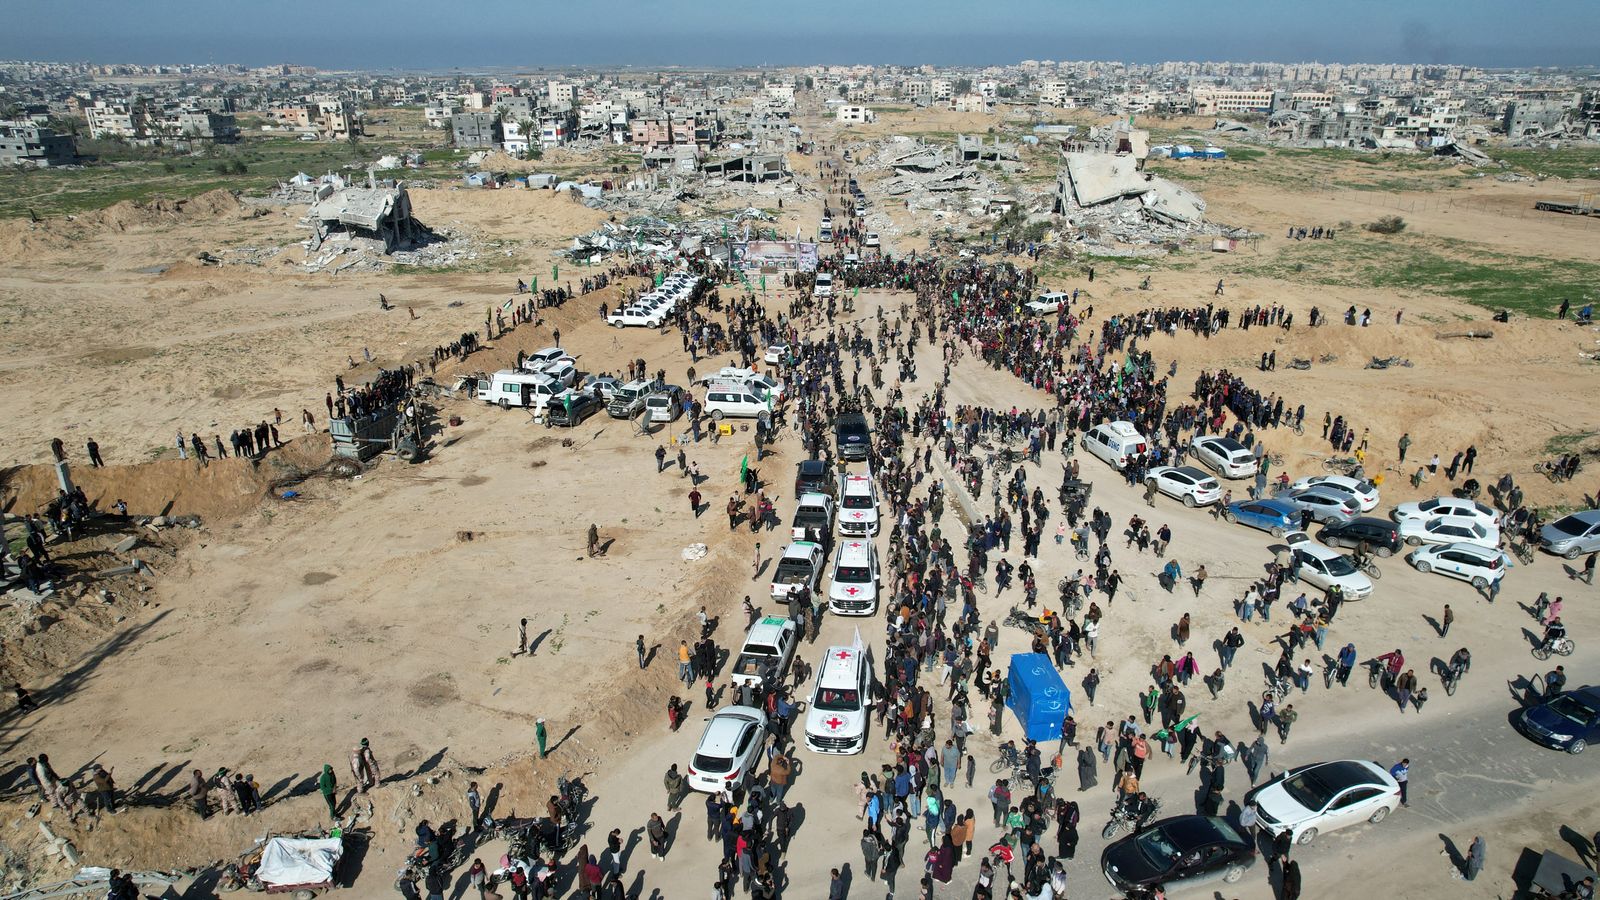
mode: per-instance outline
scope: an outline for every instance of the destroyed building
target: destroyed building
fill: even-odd
[[[385,254],[406,246],[423,237],[426,232],[413,217],[410,199],[404,186],[397,183],[393,186],[347,187],[338,190],[327,184],[319,190],[304,219],[314,231],[311,249],[315,250],[326,240],[334,236],[371,242]]]
[[[1054,211],[1066,217],[1070,223],[1082,231],[1080,239],[1100,243],[1102,237],[1133,244],[1159,244],[1203,234],[1231,234],[1230,229],[1205,221],[1206,202],[1196,193],[1155,174],[1138,170],[1135,157],[1075,152],[1066,154],[1066,163],[1057,180]]]

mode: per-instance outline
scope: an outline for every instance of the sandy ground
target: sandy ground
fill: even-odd
[[[344,773],[347,748],[368,736],[392,780],[370,797],[374,837],[350,896],[384,896],[414,821],[459,815],[465,779],[492,785],[499,811],[530,811],[560,771],[587,772],[597,795],[588,837],[597,848],[610,828],[635,829],[659,802],[660,773],[693,752],[698,723],[669,734],[662,709],[676,686],[670,654],[702,603],[723,620],[718,643],[737,644],[740,597],[767,589],[750,575],[757,539],[770,557],[780,534],[728,533],[720,509],[750,448],[749,433],[687,451],[705,475],[706,514],[689,515],[686,479],[653,472],[655,441],[601,416],[568,433],[530,424],[524,414],[461,400],[443,407],[465,424],[444,430],[436,456],[418,467],[384,463],[357,481],[307,480],[297,501],[269,500],[246,514],[209,520],[152,579],[147,603],[108,623],[60,609],[85,652],[27,672],[49,704],[40,713],[0,721],[7,765],[46,749],[64,772],[99,757],[148,803],[172,797],[188,768],[252,771],[275,800],[303,792],[323,761]],[[319,407],[328,377],[365,344],[384,362],[413,358],[479,319],[483,305],[502,299],[513,273],[332,277],[178,265],[157,276],[136,271],[187,257],[226,227],[232,242],[294,239],[292,221],[278,214],[244,220],[225,209],[200,221],[87,228],[64,249],[56,236],[10,251],[0,269],[9,459],[38,461],[49,435],[96,434],[113,464],[146,460],[175,427],[227,429],[279,408]],[[1376,598],[1348,608],[1329,640],[1354,640],[1365,658],[1398,642],[1414,660],[1471,645],[1478,662],[1465,689],[1405,718],[1363,686],[1311,693],[1289,745],[1274,748],[1273,768],[1338,755],[1415,760],[1414,808],[1383,826],[1331,834],[1303,854],[1308,881],[1432,898],[1447,884],[1439,834],[1464,847],[1479,827],[1491,833],[1490,871],[1460,896],[1489,896],[1506,890],[1519,845],[1556,846],[1558,822],[1590,833],[1595,779],[1579,760],[1536,749],[1508,729],[1506,681],[1535,671],[1520,630],[1534,625],[1521,607],[1542,591],[1583,596],[1559,559],[1514,570],[1499,603],[1488,605],[1464,585],[1387,562]],[[1578,429],[1563,401],[1587,382],[1561,326],[1537,321],[1498,327],[1494,342],[1441,342],[1422,315],[1479,317],[1481,312],[1435,296],[1388,297],[1274,281],[1230,283],[1227,304],[1282,303],[1297,312],[1372,304],[1379,324],[1404,304],[1409,324],[1269,333],[1281,368],[1246,380],[1304,403],[1313,422],[1325,407],[1371,429],[1380,466],[1401,430],[1413,431],[1413,459],[1478,443],[1481,473],[1529,472],[1546,437]],[[1114,558],[1130,579],[1103,629],[1100,706],[1080,719],[1125,717],[1179,614],[1191,611],[1200,659],[1231,618],[1229,602],[1270,557],[1270,537],[1158,500],[1186,570],[1204,561],[1213,576],[1200,598],[1159,592],[1154,559]],[[240,850],[264,828],[316,824],[321,801],[301,796],[272,806],[265,820],[197,820],[172,810],[141,808],[88,833],[45,813],[96,862],[153,867],[201,864]],[[803,757],[792,799],[807,811],[787,867],[788,896],[821,895],[830,865],[859,864],[850,781],[887,757],[878,735],[863,758]],[[680,381],[689,362],[673,337],[602,328],[591,296],[500,339],[464,367],[489,370],[547,342],[553,324],[586,370],[617,370],[636,355]],[[528,245],[530,261],[594,223],[596,214],[536,192],[419,192],[418,211]],[[706,890],[715,860],[696,798],[686,805],[679,844],[664,862],[633,854],[629,881],[673,897]],[[1223,260],[1159,275],[1153,292],[1136,291],[1136,271],[1102,272],[1090,288],[1097,319],[1159,303],[1204,304]],[[1187,334],[1150,342],[1159,365],[1175,358],[1184,387],[1201,368],[1249,368],[1267,344],[1255,328],[1204,340]],[[1190,690],[1191,711],[1238,737],[1274,632],[1257,623],[1220,699]],[[1265,188],[1227,200],[1269,233],[1341,214],[1308,196],[1301,210]],[[1084,840],[1070,876],[1086,897],[1110,893],[1095,868],[1111,776],[1102,766],[1100,789],[1083,800]],[[950,388],[954,402],[1036,406],[1040,395],[967,360]],[[1120,523],[1147,508],[1097,461],[1085,461],[1099,503]],[[1294,475],[1320,471],[1314,427],[1304,438],[1270,434]],[[1179,813],[1194,788],[1177,765],[1156,760],[1148,783]],[[881,649],[880,620],[829,619],[808,658],[860,631]],[[787,474],[799,451],[791,436],[761,466],[787,516]],[[1574,602],[1566,615],[1581,645],[1568,670],[1584,671],[1593,612]],[[1045,586],[1077,564],[1048,541],[1039,564]],[[533,718],[547,718],[555,754],[544,762],[529,759]],[[1459,618],[1449,642],[1432,637],[1427,620],[1450,602]],[[584,559],[582,532],[593,521],[610,544],[603,558]],[[520,616],[539,643],[532,658],[510,656]],[[1291,354],[1340,356],[1308,374],[1281,367]],[[1364,371],[1366,357],[1409,355],[1415,369]],[[0,839],[36,850],[34,830],[16,817]],[[1263,869],[1238,886],[1237,897],[1270,897]],[[102,474],[109,492],[146,477],[143,470]],[[641,673],[632,656],[638,633],[658,654]],[[863,291],[858,317],[901,298]],[[132,346],[154,351],[107,364],[91,356]],[[375,311],[377,290],[422,318]],[[804,226],[819,210],[800,202],[781,227]],[[1010,596],[982,598],[984,618],[1003,617]],[[994,746],[987,736],[973,741],[982,778]],[[982,782],[954,796],[982,811]],[[681,547],[707,542],[707,559],[683,562]],[[97,323],[93,331],[49,313],[67,309]],[[1060,472],[1049,460],[1035,475],[1050,490]],[[1385,504],[1413,496],[1391,477]],[[1002,651],[1021,650],[1020,632],[1003,630]],[[1236,801],[1246,786],[1234,770],[1227,796]],[[876,893],[858,874],[852,897]],[[74,264],[92,252],[101,270]]]

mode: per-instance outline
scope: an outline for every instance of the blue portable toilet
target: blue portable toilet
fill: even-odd
[[[1017,716],[1027,738],[1034,741],[1059,740],[1063,721],[1071,710],[1070,693],[1049,657],[1044,654],[1021,653],[1012,655],[1009,672],[1007,705]]]

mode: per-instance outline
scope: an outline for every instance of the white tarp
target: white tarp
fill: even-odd
[[[264,848],[255,877],[267,886],[289,886],[327,883],[332,880],[334,870],[342,854],[342,841],[337,838],[311,839],[271,837]]]

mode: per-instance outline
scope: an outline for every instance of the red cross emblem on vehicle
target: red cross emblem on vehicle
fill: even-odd
[[[851,514],[853,519],[861,519],[864,517],[864,513],[858,511]]]
[[[854,597],[858,592],[859,594],[860,589],[852,586],[846,589],[845,592],[848,596]]]
[[[853,550],[861,549],[863,545],[859,542],[852,542],[848,544],[849,548]]]
[[[845,722],[841,718],[834,716],[829,719],[824,721],[824,723],[830,730],[835,731],[839,730]]]
[[[836,654],[836,658],[842,660],[847,660],[852,656],[848,650],[841,650]]]

